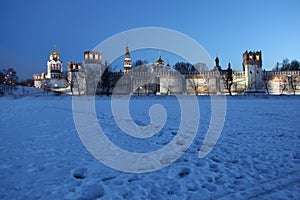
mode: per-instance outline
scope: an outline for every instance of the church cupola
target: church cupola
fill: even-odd
[[[49,60],[53,60],[53,56],[52,51],[50,51]]]
[[[160,55],[159,58],[156,62],[156,65],[161,66],[163,66],[165,64],[164,61]]]
[[[215,60],[216,65],[218,68],[219,64],[219,60],[218,55]]]
[[[169,63],[166,65],[166,69],[168,70],[171,70],[171,67]]]
[[[50,52],[49,60],[52,61],[50,60],[59,61],[60,60],[60,56],[59,51],[58,53],[54,44],[54,47],[52,51],[50,51]]]
[[[221,71],[222,70],[220,65],[219,64],[219,60],[218,55],[215,59],[215,67],[212,69],[215,71]]]

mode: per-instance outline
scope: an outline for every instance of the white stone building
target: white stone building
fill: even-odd
[[[84,51],[84,63],[78,63],[68,62],[67,76],[63,77],[63,71],[62,64],[59,53],[55,50],[51,51],[49,59],[47,63],[47,74],[34,74],[34,86],[52,90],[64,90],[74,95],[92,95],[96,93],[108,95],[112,93],[117,94],[154,95],[190,94],[199,95],[212,95],[229,94],[229,89],[233,95],[238,94],[257,93],[282,94],[300,94],[300,71],[290,71],[278,72],[262,70],[262,55],[261,51],[246,51],[243,55],[243,70],[239,71],[232,71],[229,76],[228,69],[221,69],[218,56],[215,60],[216,64],[213,70],[207,70],[205,64],[197,64],[203,71],[181,74],[168,64],[166,65],[161,55],[154,64],[131,67],[131,58],[129,48],[127,45],[124,57],[124,72],[114,72],[104,71],[108,67],[108,63],[102,64],[102,53],[98,51]]]
[[[60,59],[60,55],[55,48],[51,51],[50,52],[49,59],[47,62],[47,73],[38,74],[34,74],[34,86],[38,88],[43,88],[49,90],[53,90],[53,91],[62,89],[67,87],[67,82],[63,74],[63,67],[62,62]]]

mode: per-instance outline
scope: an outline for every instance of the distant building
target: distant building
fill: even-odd
[[[34,81],[34,87],[39,88],[43,88],[43,82],[45,79],[46,78],[44,73],[40,74],[35,74],[33,75]]]
[[[197,63],[192,66],[198,70],[182,74],[172,68],[169,64],[165,65],[164,59],[160,56],[156,62],[151,64],[132,67],[130,51],[128,46],[125,48],[123,72],[112,72],[108,70],[109,64],[106,62],[102,63],[102,53],[98,51],[84,51],[84,63],[68,62],[66,78],[63,74],[62,63],[60,59],[60,55],[55,49],[51,51],[47,65],[47,74],[34,74],[34,83],[35,87],[43,88],[53,90],[63,90],[74,95],[79,95],[86,94],[91,95],[96,93],[101,94],[109,94],[113,93],[117,94],[156,95],[185,94],[205,95],[224,94],[229,94],[229,87],[232,94],[260,93],[279,94],[300,94],[300,71],[286,71],[278,72],[262,70],[262,51],[247,51],[242,55],[243,63],[243,70],[239,71],[232,71],[230,84],[226,83],[229,70],[222,68],[219,63],[219,57],[215,57],[215,67],[209,71],[204,63]]]
[[[67,75],[68,85],[67,89],[70,90],[71,93],[75,95],[88,94],[94,94],[96,91],[98,87],[98,83],[100,82],[100,74],[102,73],[102,69],[104,68],[102,64],[102,53],[98,51],[84,51],[84,62],[82,63],[70,62],[68,64],[68,68]]]
[[[157,95],[164,94],[172,94],[170,93],[176,94],[182,92],[182,80],[181,76],[178,72],[171,68],[168,63],[165,67],[165,63],[161,56],[158,59],[155,64],[137,66],[129,70],[128,65],[128,59],[129,51],[128,53],[129,48],[127,46],[126,50],[124,62],[124,75],[120,77],[112,78],[117,82],[112,85],[115,85],[114,92],[116,94],[135,94],[139,95],[144,94],[153,94]],[[118,73],[117,76],[120,76],[120,73]]]
[[[246,92],[265,92],[264,86],[262,80],[262,62],[261,51],[253,52],[249,51],[251,52],[246,51],[243,55],[243,66],[245,73],[246,89],[247,87]]]
[[[54,47],[53,51],[50,51],[49,61],[48,59],[47,64],[47,71],[46,78],[49,79],[61,79],[63,76],[63,72],[62,61],[60,60],[60,56],[59,51],[58,53]]]
[[[50,52],[49,59],[47,62],[47,73],[38,74],[34,74],[34,86],[38,88],[42,88],[50,90],[55,90],[67,87],[67,82],[63,74],[63,67],[62,62],[60,59],[60,55],[55,48],[51,51]]]

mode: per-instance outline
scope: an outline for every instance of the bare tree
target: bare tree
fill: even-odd
[[[291,60],[290,69],[291,70],[300,70],[300,62],[296,61],[298,60],[293,60],[292,62]]]
[[[292,60],[290,63],[289,61],[286,57],[285,59],[283,59],[282,63],[277,62],[275,66],[272,70],[275,71],[287,71],[291,70],[296,71],[300,70],[300,62],[296,61],[298,60]]]
[[[178,62],[172,67],[180,73],[184,75],[192,74],[194,73],[198,73],[198,71],[192,64],[183,62]]]
[[[209,76],[205,76],[203,77],[204,79],[204,83],[206,87],[207,91],[207,94],[210,95],[210,88],[209,84],[210,78]]]
[[[77,73],[76,79],[77,83],[78,95],[84,94],[86,91],[86,76],[85,71],[81,71]]]
[[[231,87],[233,83],[233,74],[232,72],[231,65],[229,62],[228,67],[223,77],[224,82],[225,86],[225,87],[228,91],[230,96],[232,96],[231,89]]]
[[[3,70],[3,73],[1,73],[1,84],[3,84],[2,91],[2,93],[5,93],[12,94],[12,91],[16,89],[16,85],[18,84],[18,79],[17,72],[12,68],[10,68],[6,70]]]
[[[82,81],[83,81],[83,76],[85,76],[84,72],[81,71],[79,72],[80,71],[71,73],[71,77],[67,76],[67,82],[70,87],[70,89],[73,96],[74,94],[74,93],[77,89],[77,94],[80,95],[83,91],[83,83],[79,82]]]
[[[75,77],[76,77],[74,71],[73,73],[71,69],[71,72],[68,73],[71,73],[69,77],[68,74],[65,76],[66,81],[68,85],[69,87],[70,85],[70,90],[72,94],[73,95],[74,95],[73,90],[74,85],[74,81]]]
[[[268,87],[269,83],[270,79],[271,79],[271,75],[267,72],[266,72],[264,68],[263,74],[263,78],[262,78],[264,85],[264,86],[266,90],[268,95],[269,95],[269,85]]]
[[[1,72],[0,73],[0,96],[4,95],[5,85],[4,84],[5,78],[5,74]]]
[[[288,81],[287,80],[283,80],[283,84],[280,85],[280,91],[281,89],[280,95],[283,95],[283,92],[287,89]]]
[[[167,84],[168,85],[163,85],[163,89],[164,87],[166,91],[166,95],[170,95],[175,93],[174,92],[173,88],[175,88],[175,85],[172,84],[170,80],[171,79],[168,79]]]
[[[298,76],[296,75],[290,75],[289,79],[290,77],[289,83],[291,87],[291,88],[293,91],[293,95],[297,94],[296,93],[298,81]]]
[[[191,87],[193,90],[196,96],[197,95],[199,94],[199,78],[201,78],[197,75],[192,75],[190,76],[189,77],[188,82],[190,83]]]
[[[169,80],[168,82],[167,91],[167,95],[170,95],[171,93],[171,85]]]
[[[280,71],[280,63],[278,61],[275,66],[272,70],[273,71]]]
[[[105,90],[106,95],[109,96],[110,87],[111,87],[110,75],[108,67],[104,66],[106,67],[101,77],[101,81],[100,86],[102,89],[103,92]]]
[[[132,68],[144,65],[145,65],[149,62],[146,60],[141,60],[140,59],[136,60],[136,61],[132,63]]]
[[[101,68],[103,66],[99,65],[85,65],[84,68],[85,68],[86,84],[86,94],[91,95],[95,94],[97,90],[98,84],[101,78],[100,76]]]

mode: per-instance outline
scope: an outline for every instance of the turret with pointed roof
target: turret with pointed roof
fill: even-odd
[[[124,74],[128,73],[131,69],[131,59],[128,44],[126,47],[126,51],[124,61]]]

